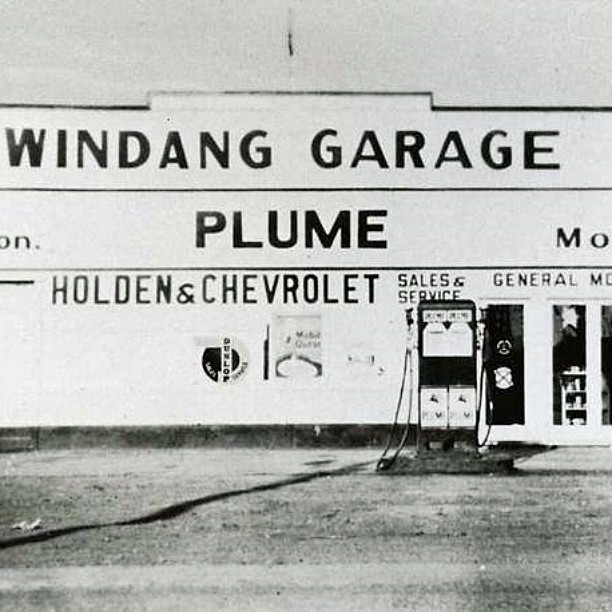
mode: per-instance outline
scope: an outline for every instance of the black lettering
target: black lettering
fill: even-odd
[[[289,237],[282,241],[279,236],[278,223],[278,211],[271,211],[268,213],[269,223],[269,237],[270,245],[277,248],[289,248],[294,246],[297,244],[298,236],[298,222],[297,211],[291,209],[290,214],[290,222]]]
[[[450,162],[459,162],[463,168],[472,168],[471,162],[468,156],[461,137],[458,131],[449,131],[444,141],[439,155],[435,165],[436,169],[440,168],[443,163]],[[448,153],[452,146],[455,152],[454,156]]]
[[[253,274],[245,274],[243,277],[243,289],[242,302],[246,304],[253,304],[257,303],[257,299],[251,296],[255,292],[255,288],[251,281],[257,280],[257,275]]]
[[[245,164],[252,168],[257,169],[269,167],[272,162],[272,152],[270,147],[258,146],[252,148],[258,155],[258,157],[254,157],[251,145],[255,138],[264,138],[267,136],[267,132],[262,130],[255,130],[246,134],[242,139],[240,145],[240,151],[241,157]]]
[[[34,130],[30,129],[23,129],[17,142],[15,135],[15,130],[11,128],[6,128],[6,132],[9,160],[10,165],[13,167],[21,165],[23,155],[26,150],[30,167],[40,167],[42,161],[43,149],[46,133],[45,129],[39,130],[38,136],[34,136]]]
[[[63,129],[59,129],[57,133],[57,168],[63,168],[67,167],[67,131]]]
[[[204,248],[206,245],[206,235],[213,233],[220,233],[226,228],[226,218],[222,213],[215,211],[198,211],[196,214],[196,248]],[[213,223],[208,223],[209,218]]]
[[[373,161],[377,163],[380,168],[388,169],[389,166],[375,132],[372,130],[365,130],[363,134],[354,157],[351,163],[351,168],[355,168],[363,161]],[[369,154],[364,152],[367,146],[370,150]]]
[[[137,304],[149,304],[152,302],[148,296],[149,292],[149,286],[148,282],[151,278],[150,275],[137,275],[136,278],[136,296],[135,296]]]
[[[172,295],[171,291],[172,285],[172,278],[169,274],[164,277],[158,274],[157,278],[156,289],[156,303],[163,303],[170,304]]]
[[[221,148],[209,132],[200,132],[200,167],[204,169],[207,167],[207,151],[210,151],[221,168],[229,169],[229,154],[230,150],[229,145],[229,131],[223,131],[223,144]]]
[[[82,304],[88,301],[89,290],[88,279],[85,275],[76,275],[73,280],[73,301],[77,304]]]
[[[235,274],[230,275],[222,275],[222,299],[223,303],[229,302],[228,295],[231,295],[231,300],[233,303],[237,303],[238,287],[237,275]],[[231,282],[227,282],[231,279]]]
[[[525,169],[559,169],[561,164],[554,162],[536,162],[536,155],[554,153],[554,147],[536,146],[536,139],[543,137],[554,137],[559,136],[559,131],[526,131],[524,135],[524,165]]]
[[[211,274],[203,275],[202,282],[202,295],[204,303],[213,303],[217,300],[213,297],[209,297],[208,287],[209,283],[217,282],[216,276]]]
[[[294,304],[298,302],[297,293],[298,286],[299,284],[297,275],[292,274],[288,274],[283,277],[284,285],[283,283],[284,303],[289,303],[288,297],[291,296]]]
[[[79,130],[77,133],[77,164],[79,168],[84,168],[84,153],[85,147],[91,154],[100,168],[107,168],[108,162],[108,138],[106,129],[101,131],[101,143],[99,146],[87,130]]]
[[[188,169],[188,164],[181,138],[179,131],[170,131],[167,136],[167,137],[159,167],[163,169],[167,167],[170,164],[176,164],[180,169]]]
[[[398,131],[396,134],[396,168],[405,168],[406,152],[410,155],[411,161],[414,168],[424,168],[425,165],[421,156],[421,151],[425,144],[425,139],[423,134],[418,131]],[[413,141],[408,144],[405,142],[409,137]]]
[[[243,237],[242,212],[233,212],[233,244],[234,248],[262,248],[264,244],[260,241],[245,241]]]
[[[387,247],[387,240],[374,240],[370,238],[370,233],[377,232],[383,232],[385,228],[382,223],[370,223],[370,217],[387,217],[387,210],[362,210],[358,212],[358,248],[370,248],[383,249]]]
[[[115,302],[118,304],[126,304],[130,301],[131,297],[131,286],[130,277],[125,275],[118,275],[115,280]]]
[[[564,229],[559,227],[557,230],[557,247],[563,247],[568,248],[572,245],[577,248],[581,246],[581,229],[574,227],[569,237],[567,235]]]
[[[109,304],[110,300],[101,296],[100,285],[100,279],[98,275],[95,275],[94,280],[94,304]]]
[[[143,165],[149,158],[151,149],[150,144],[147,138],[143,133],[136,131],[120,131],[118,140],[119,154],[119,161],[118,159],[119,168],[134,168]],[[135,156],[130,156],[131,143],[136,147]]]
[[[352,296],[356,289],[354,282],[359,276],[358,274],[345,274],[344,277],[343,289],[344,287],[343,301],[345,304],[349,304],[358,303],[359,299]]]
[[[268,276],[264,276],[263,279],[264,289],[266,294],[266,298],[269,303],[273,303],[276,294],[279,281],[279,274],[274,274],[272,283],[270,283]]]
[[[304,299],[306,303],[312,304],[317,302],[319,298],[319,284],[318,277],[313,274],[306,274],[303,279],[303,285]]]
[[[325,230],[315,210],[309,210],[305,212],[305,244],[306,248],[313,248],[313,237],[315,233],[323,248],[330,248],[335,240],[337,235],[340,234],[340,244],[341,248],[350,248],[350,211],[344,210],[339,212],[332,227],[328,234]]]
[[[504,169],[510,167],[512,163],[512,149],[508,146],[498,146],[496,149],[497,159],[494,159],[492,155],[492,142],[495,137],[500,136],[506,139],[507,135],[506,131],[496,130],[487,133],[483,139],[481,146],[481,154],[487,166],[494,169]]]
[[[326,304],[335,304],[339,303],[339,298],[330,295],[330,278],[328,274],[323,274],[323,302]]]
[[[368,282],[368,303],[372,304],[375,300],[375,283],[379,278],[379,274],[375,273],[367,273],[363,276]]]
[[[325,151],[328,157],[323,157],[321,150],[322,150],[323,139],[329,136],[337,137],[337,130],[330,129],[326,129],[317,133],[313,139],[311,145],[311,152],[313,159],[318,166],[326,169],[339,167],[342,162],[342,149],[338,146],[326,146]]]
[[[604,233],[599,232],[593,234],[590,239],[591,246],[595,248],[604,248],[608,246],[609,242],[609,236]]]
[[[60,280],[58,276],[53,276],[52,287],[52,303],[57,304],[59,298],[63,304],[67,304],[68,292],[68,280],[66,275],[63,275]]]

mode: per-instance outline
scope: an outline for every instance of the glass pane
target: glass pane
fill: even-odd
[[[587,420],[586,365],[586,307],[582,305],[555,305],[553,311],[553,423],[567,425],[585,425]]]
[[[612,419],[610,409],[610,391],[612,384],[612,306],[602,306],[601,319],[601,370],[602,380],[601,384],[602,402],[602,423],[606,425],[612,424]]]

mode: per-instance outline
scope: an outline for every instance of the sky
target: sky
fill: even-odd
[[[1,0],[0,5],[0,104],[145,105],[151,91],[348,91],[432,91],[437,104],[490,105],[612,105],[612,2],[597,0],[367,0],[86,0]]]

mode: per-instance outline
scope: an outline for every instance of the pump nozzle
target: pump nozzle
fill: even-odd
[[[406,345],[407,351],[411,352],[415,348],[415,344],[414,323],[415,323],[414,316],[414,308],[410,308],[405,310],[406,329],[407,333],[406,340]]]
[[[409,330],[413,325],[414,323],[414,308],[410,308],[405,310],[406,324]]]
[[[479,308],[480,314],[479,318],[477,322],[477,348],[481,351],[483,350],[484,344],[485,328],[487,323],[488,309],[489,308],[483,307]]]

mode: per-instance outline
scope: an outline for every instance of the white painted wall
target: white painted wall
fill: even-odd
[[[612,178],[600,155],[612,129],[610,112],[432,112],[427,97],[248,96],[190,97],[158,100],[152,110],[6,109],[1,120],[0,228],[5,235],[28,234],[37,249],[0,249],[3,280],[33,280],[30,286],[2,285],[0,387],[2,425],[114,425],[256,423],[378,423],[390,420],[401,380],[405,334],[404,309],[417,303],[400,300],[398,274],[433,268],[463,279],[457,298],[476,300],[479,306],[506,301],[525,305],[527,392],[526,427],[496,429],[494,438],[592,442],[612,438],[612,427],[601,426],[597,366],[590,365],[589,427],[555,428],[552,424],[552,304],[589,303],[589,364],[597,364],[598,306],[610,302],[608,287],[591,284],[589,266],[607,266],[608,250],[590,247],[586,235],[612,227],[608,190]],[[295,248],[236,248],[229,230],[210,236],[206,248],[195,247],[196,212],[243,213],[244,239],[267,241],[267,211],[278,211],[285,233],[289,210],[297,211],[300,224],[305,210],[316,210],[328,228],[338,211],[383,210],[385,249],[339,248],[305,247],[302,237]],[[419,129],[438,147],[423,153],[428,168],[382,168],[370,159],[355,168],[320,169],[309,158],[311,137],[321,128],[337,127],[342,141],[357,143],[364,128],[376,130],[384,146],[392,146],[394,129]],[[274,160],[269,169],[254,170],[239,163],[228,168],[159,168],[158,158],[168,130],[178,130],[191,157],[201,128],[240,134],[255,126],[268,132]],[[323,377],[283,380],[273,374],[263,381],[263,342],[270,324],[273,354],[284,335],[275,333],[274,323],[278,315],[316,315],[321,317]],[[138,169],[118,169],[114,152],[106,169],[88,160],[83,169],[75,162],[74,139],[77,128],[98,136],[103,129],[116,146],[118,129],[146,132],[157,154]],[[328,276],[336,299],[346,274],[357,274],[356,304],[331,304],[321,300],[266,300],[262,278],[287,273],[314,276],[321,287]],[[203,349],[228,334],[239,341],[249,354],[246,375],[234,384],[220,385],[205,377],[201,362]],[[133,289],[138,274],[172,276],[175,297],[171,304],[113,303],[115,277],[130,277]],[[496,286],[493,274],[501,268],[583,266],[572,271],[576,283],[557,287]],[[255,303],[223,303],[216,289],[211,303],[201,298],[202,277],[232,275],[253,274]],[[31,167],[25,154],[19,167],[11,166],[4,128],[21,129],[47,130],[42,165]],[[514,150],[511,168],[492,170],[479,159],[481,136],[492,129],[506,131]],[[539,160],[558,162],[559,169],[523,169],[523,132],[526,128],[553,131]],[[464,168],[451,161],[437,170],[431,166],[449,129],[462,133],[475,167]],[[558,249],[555,236],[557,227],[583,227],[584,248]],[[69,131],[68,168],[57,167],[57,130]],[[176,298],[176,287],[191,282],[196,296],[193,304],[181,305]],[[375,298],[370,302],[364,270],[377,273]],[[89,299],[75,297],[75,285],[88,282]],[[67,282],[66,299],[53,287]],[[100,284],[101,305],[93,296],[95,282]]]

